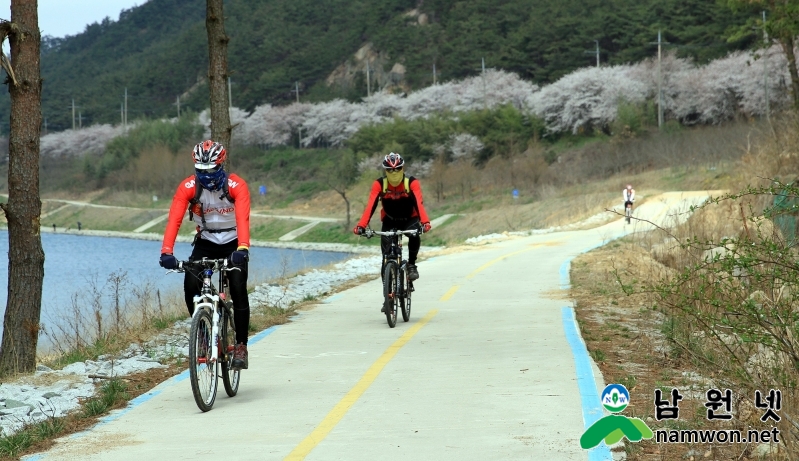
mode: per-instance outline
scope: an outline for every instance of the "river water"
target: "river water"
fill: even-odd
[[[123,282],[119,285],[122,299],[128,299],[145,289],[149,292],[158,291],[164,298],[182,296],[183,274],[168,274],[158,264],[161,242],[121,238],[82,236],[70,234],[44,233],[42,239],[45,256],[45,269],[41,317],[44,327],[51,330],[74,312],[73,306],[79,306],[83,315],[90,318],[93,314],[92,300],[101,298],[104,314],[109,315],[114,285],[108,282],[110,274],[122,276]],[[352,255],[345,253],[252,247],[250,251],[249,276],[250,285],[261,283],[282,275],[290,275],[304,269],[319,267],[346,259]],[[8,280],[8,231],[0,231],[0,319],[4,314],[7,300]],[[175,256],[179,259],[187,259],[192,250],[189,243],[176,243]],[[47,338],[41,337],[42,346],[47,346]]]

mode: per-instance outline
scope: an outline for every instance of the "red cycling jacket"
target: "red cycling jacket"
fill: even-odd
[[[409,180],[409,192],[406,192],[403,179],[396,187],[387,182],[386,194],[383,193],[383,178],[379,178],[373,183],[365,209],[357,225],[366,228],[377,207],[378,200],[382,201],[383,206],[381,210],[381,222],[387,217],[394,220],[407,220],[418,216],[421,223],[428,223],[429,219],[423,205],[423,197],[419,181],[411,176]]]
[[[238,247],[250,248],[250,230],[249,226],[250,206],[250,196],[247,184],[241,177],[231,173],[228,177],[228,190],[233,202],[226,198],[222,198],[223,190],[213,191],[203,189],[196,207],[194,220],[197,224],[197,232],[201,232],[200,237],[218,244],[224,244],[238,238]],[[164,234],[161,253],[173,253],[174,245],[180,227],[190,202],[195,196],[195,182],[195,176],[193,175],[184,180],[178,187],[172,201]],[[202,229],[202,223],[199,216],[199,205],[202,206],[206,223],[206,229]]]

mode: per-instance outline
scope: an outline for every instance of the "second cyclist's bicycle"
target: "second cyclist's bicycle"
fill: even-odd
[[[189,337],[189,370],[192,392],[197,406],[204,412],[211,410],[216,399],[219,372],[221,367],[221,375],[227,396],[234,397],[237,393],[240,381],[240,370],[232,367],[235,345],[235,329],[232,303],[230,299],[227,272],[241,269],[231,265],[228,259],[204,259],[195,261],[179,261],[178,268],[168,272],[185,272],[192,269],[197,270],[202,281],[202,288],[200,294],[194,297],[194,309]],[[214,273],[218,273],[218,286],[222,289],[218,291],[212,280]]]
[[[625,204],[625,219],[627,224],[630,224],[631,221],[633,201],[626,201]]]
[[[411,309],[411,295],[414,290],[413,283],[408,276],[408,262],[402,258],[402,235],[418,235],[419,230],[405,230],[377,231],[367,228],[364,234],[368,239],[374,235],[389,236],[391,240],[389,251],[384,257],[383,280],[383,311],[386,316],[388,325],[393,329],[396,325],[398,307],[402,313],[402,317],[405,322],[409,321]]]

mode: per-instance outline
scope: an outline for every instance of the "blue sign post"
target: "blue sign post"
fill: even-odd
[[[266,195],[267,193],[267,189],[265,185],[261,185],[259,188],[259,194],[262,195]]]
[[[519,197],[519,191],[516,189],[515,188],[512,192],[512,195],[513,199],[518,199]]]

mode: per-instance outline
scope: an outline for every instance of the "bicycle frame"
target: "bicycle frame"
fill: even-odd
[[[411,309],[411,294],[414,290],[412,282],[408,275],[408,262],[402,258],[402,235],[418,235],[420,230],[407,230],[401,231],[394,229],[388,232],[371,230],[367,228],[363,235],[369,238],[375,235],[388,236],[390,245],[383,259],[383,265],[380,272],[383,277],[383,289],[384,299],[382,312],[385,313],[389,327],[394,328],[396,324],[398,302],[404,322],[409,321]]]
[[[390,231],[375,231],[367,227],[364,234],[368,239],[375,235],[387,236],[391,237],[391,245],[388,253],[383,257],[386,259],[392,259],[396,260],[399,266],[404,269],[401,264],[402,256],[402,235],[418,235],[418,230],[397,230],[393,229]]]
[[[235,335],[235,325],[230,307],[226,299],[226,288],[229,282],[226,273],[233,270],[242,270],[237,267],[228,265],[228,259],[203,259],[194,261],[179,261],[177,269],[168,272],[189,272],[202,282],[199,294],[193,297],[194,308],[189,336],[189,372],[192,391],[197,406],[204,412],[211,410],[216,399],[220,365],[222,369],[221,375],[227,395],[233,398],[238,392],[240,369],[231,367],[234,347],[230,343],[231,335]],[[218,289],[213,283],[214,272],[218,272]]]
[[[197,316],[201,309],[208,308],[212,314],[212,331],[211,354],[210,359],[211,363],[218,361],[219,355],[218,345],[219,343],[219,325],[220,317],[218,308],[221,297],[211,281],[213,274],[213,269],[207,268],[202,270],[203,284],[201,294],[194,297],[194,312],[193,316]],[[224,278],[224,271],[219,270],[219,286],[223,288]]]
[[[213,260],[204,258],[202,260],[194,261],[180,261],[178,269],[170,272],[185,272],[186,268],[183,265],[192,265],[201,267],[202,284],[201,293],[193,297],[194,307],[193,317],[197,316],[201,309],[209,309],[212,317],[212,335],[211,354],[209,360],[213,363],[218,361],[220,354],[219,347],[220,313],[219,308],[220,304],[220,300],[224,300],[224,288],[227,283],[227,278],[225,272],[236,270],[240,270],[238,267],[228,266],[228,259]],[[212,278],[215,271],[218,273],[218,285],[223,291],[219,292],[212,282]]]

